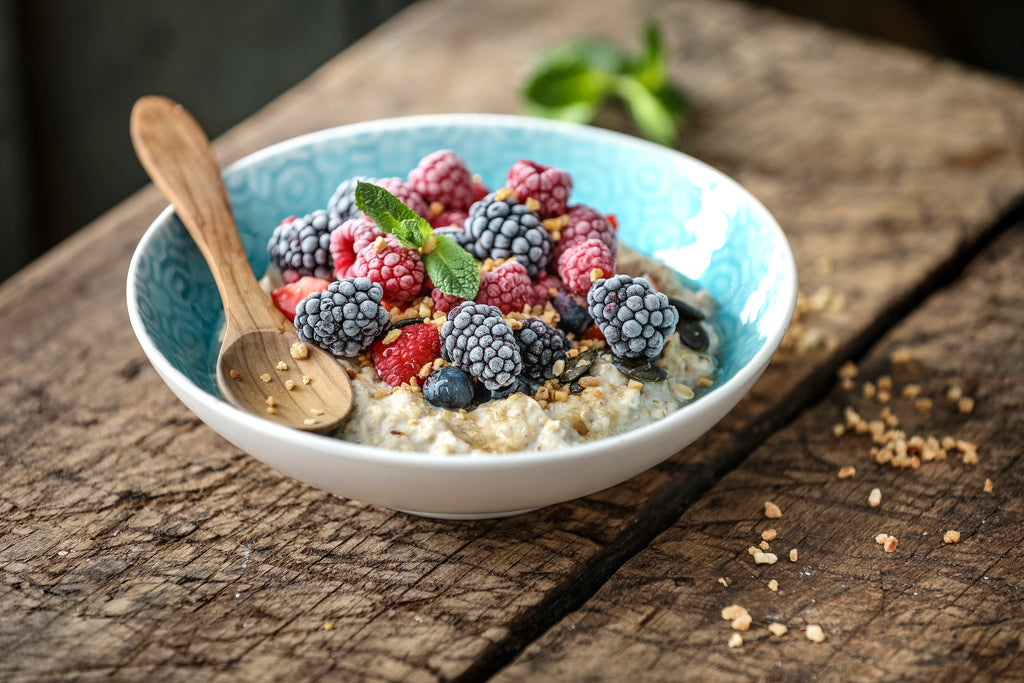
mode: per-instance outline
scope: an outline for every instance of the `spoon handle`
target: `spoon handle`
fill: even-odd
[[[261,289],[250,267],[233,218],[218,164],[206,135],[191,115],[180,105],[165,97],[147,96],[136,101],[131,113],[130,132],[137,156],[154,183],[172,203],[180,219],[198,246],[213,274],[225,308],[226,334],[236,336],[249,329],[275,327],[282,329],[291,326]]]

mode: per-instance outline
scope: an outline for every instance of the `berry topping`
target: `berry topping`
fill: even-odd
[[[362,216],[362,212],[356,207],[355,192],[358,182],[378,182],[374,179],[363,176],[356,176],[340,183],[328,201],[327,208],[328,212],[339,217],[342,221]]]
[[[607,279],[598,279],[592,286],[587,294],[588,310],[615,355],[625,358],[656,358],[661,352],[667,336],[674,331],[678,318],[677,312],[664,294],[652,290],[646,280],[623,275],[617,275]]]
[[[509,261],[491,271],[482,273],[480,285],[476,299],[477,303],[486,304],[496,307],[504,314],[521,311],[525,305],[531,304],[533,297],[533,284],[525,267],[514,261]]]
[[[567,334],[573,334],[576,339],[580,339],[583,334],[592,326],[593,321],[586,307],[577,302],[573,296],[565,292],[559,292],[552,301],[552,305],[559,314],[560,318],[557,327]]]
[[[275,289],[271,293],[271,299],[275,305],[290,321],[294,322],[296,306],[311,293],[325,290],[329,285],[329,281],[311,276],[305,276],[295,281]]]
[[[560,290],[564,288],[564,284],[559,277],[548,273],[542,273],[532,285],[533,297],[531,301],[531,305],[543,305],[552,298]]]
[[[452,226],[435,228],[434,235],[444,235],[450,238],[457,244],[471,253],[469,246],[474,240],[463,228]]]
[[[441,352],[444,359],[469,373],[483,383],[488,390],[493,390],[510,385],[522,370],[522,361],[519,348],[511,329],[502,318],[500,310],[492,306],[467,301],[453,308],[441,330]]]
[[[350,270],[352,276],[369,278],[383,287],[383,297],[393,304],[404,303],[414,298],[419,294],[425,275],[425,269],[417,250],[400,246],[395,238],[390,235],[386,235],[377,238],[369,245],[359,251]]]
[[[462,230],[469,212],[464,209],[443,209],[440,213],[430,216],[429,220],[433,228],[455,227]]]
[[[394,329],[373,345],[371,354],[374,365],[383,381],[393,387],[406,383],[419,374],[423,367],[440,357],[440,344],[438,330],[434,325],[418,323]]]
[[[524,266],[531,277],[537,277],[549,263],[552,247],[551,237],[541,224],[539,216],[506,191],[498,191],[473,204],[465,224],[465,230],[468,236],[462,246],[479,260],[487,259],[502,260],[513,257]]]
[[[611,250],[614,256],[617,252],[617,228],[603,215],[594,209],[585,205],[575,205],[568,210],[568,224],[560,230],[560,240],[555,244],[552,259],[556,263],[564,251],[575,244],[591,239],[597,239],[605,243]]]
[[[389,324],[389,317],[386,309],[381,305],[382,287],[366,278],[346,278],[332,282],[325,291],[310,293],[296,308],[294,321],[300,338],[321,347],[337,356],[351,356],[367,349]]]
[[[564,252],[558,262],[558,272],[566,287],[574,294],[585,295],[590,288],[593,282],[600,278],[610,278],[615,272],[615,257],[610,248],[603,242],[597,239],[589,239],[574,245]]]
[[[537,380],[553,379],[552,365],[557,361],[566,359],[566,351],[571,348],[571,344],[566,338],[564,333],[551,327],[536,317],[522,320],[522,327],[514,332],[515,337],[520,349],[523,363],[523,374]]]
[[[438,202],[448,209],[466,209],[474,200],[474,187],[473,178],[462,158],[450,150],[439,150],[424,157],[408,176],[408,184],[428,202]]]
[[[465,300],[459,297],[445,293],[435,287],[432,291],[430,295],[434,303],[434,311],[447,312]]]
[[[530,396],[535,391],[535,386],[523,375],[519,375],[514,379],[512,383],[504,387],[490,391],[490,400],[498,400],[507,398],[516,393],[522,393]]]
[[[289,283],[308,275],[323,279],[332,279],[334,275],[333,264],[329,247],[331,231],[340,225],[340,221],[322,209],[300,218],[294,218],[284,221],[275,228],[269,241],[268,247],[271,263],[279,269],[284,282]]]
[[[363,215],[356,218],[348,219],[330,233],[330,250],[334,265],[336,278],[341,278],[349,276],[351,267],[355,262],[356,254],[361,250],[372,243],[382,233],[373,221]]]
[[[471,377],[464,371],[457,367],[448,365],[436,370],[427,377],[422,386],[423,396],[427,403],[435,407],[451,410],[465,409],[470,407],[474,402],[475,387]]]
[[[525,203],[530,197],[540,203],[538,212],[543,219],[565,214],[569,197],[573,184],[570,175],[565,171],[526,160],[520,160],[513,165],[508,172],[507,183],[519,201]]]
[[[374,184],[384,188],[417,214],[424,218],[428,218],[430,214],[428,203],[423,196],[407,183],[404,179],[396,177],[390,177],[375,181]]]

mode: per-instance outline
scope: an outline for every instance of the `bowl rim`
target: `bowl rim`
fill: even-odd
[[[193,401],[244,429],[272,441],[286,440],[296,449],[310,449],[333,456],[370,463],[458,470],[470,469],[483,471],[543,462],[549,464],[586,459],[625,439],[641,442],[659,437],[679,422],[700,418],[701,413],[713,411],[716,400],[724,400],[748,383],[752,385],[767,366],[779,346],[795,310],[798,284],[795,260],[785,235],[775,218],[757,198],[735,180],[706,163],[681,151],[619,132],[586,125],[519,115],[478,113],[453,113],[404,116],[346,124],[304,134],[278,142],[249,154],[223,168],[222,176],[245,168],[288,150],[344,135],[453,124],[521,128],[588,135],[645,151],[680,156],[686,163],[695,165],[738,193],[765,218],[767,229],[774,234],[781,246],[779,268],[784,273],[778,298],[781,302],[780,320],[785,322],[771,329],[755,355],[723,384],[717,384],[700,398],[653,422],[617,435],[552,450],[432,455],[417,451],[411,452],[396,451],[288,428],[248,413],[207,392],[174,366],[160,351],[146,329],[137,305],[138,293],[136,283],[141,256],[159,232],[167,227],[174,213],[173,206],[166,206],[147,228],[132,255],[127,276],[126,296],[130,323],[147,358],[165,380],[170,380]]]

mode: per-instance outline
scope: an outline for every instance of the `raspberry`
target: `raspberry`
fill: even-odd
[[[268,249],[271,263],[279,269],[285,283],[293,282],[305,275],[329,280],[334,278],[333,264],[329,247],[331,231],[340,225],[340,221],[322,209],[300,218],[287,219],[275,228],[268,243]]]
[[[443,209],[440,213],[429,218],[432,227],[436,228],[440,228],[452,226],[463,229],[468,213],[465,209]]]
[[[490,305],[496,307],[504,314],[521,311],[524,306],[531,303],[533,296],[532,282],[524,266],[514,261],[510,261],[503,264],[494,270],[482,273],[479,289],[476,299],[477,303]]]
[[[498,200],[502,195],[495,191],[471,206],[465,225],[466,242],[461,245],[479,260],[490,258],[497,260],[509,259],[514,256],[518,262],[524,266],[531,277],[537,277],[549,263],[552,246],[551,236],[541,225],[538,215],[510,195]]]
[[[559,240],[555,245],[551,260],[556,263],[564,251],[575,244],[591,239],[599,239],[611,249],[613,256],[617,254],[617,229],[609,219],[592,208],[584,205],[575,205],[568,210],[569,223],[560,231],[561,235]]]
[[[528,198],[533,198],[540,203],[539,215],[544,219],[557,216],[566,213],[567,204],[573,184],[570,175],[565,171],[527,160],[520,160],[510,168],[507,178],[507,184],[514,192],[519,201],[525,203]]]
[[[520,349],[523,363],[523,374],[536,380],[553,379],[552,365],[559,360],[566,360],[566,351],[572,348],[564,333],[551,327],[536,317],[522,320],[522,328],[513,332]]]
[[[587,295],[588,310],[615,355],[624,358],[655,359],[661,352],[666,339],[675,329],[679,314],[663,293],[652,290],[646,280],[625,275],[617,275],[608,279],[602,278],[593,283]]]
[[[585,295],[590,288],[593,282],[599,278],[610,278],[615,272],[615,258],[611,250],[605,243],[597,239],[589,239],[574,245],[564,252],[558,262],[559,275],[569,290],[574,294]]]
[[[424,157],[408,175],[408,184],[428,202],[439,202],[447,209],[466,209],[474,200],[474,186],[473,179],[463,159],[450,150],[438,150]]]
[[[275,305],[290,321],[294,322],[296,308],[298,304],[312,292],[325,290],[329,285],[329,281],[309,276],[304,276],[296,281],[275,289],[271,293],[271,299]]]
[[[364,216],[348,219],[330,233],[330,249],[337,278],[347,277],[356,257],[357,253],[370,244],[379,236],[383,234],[372,220]]]
[[[407,183],[404,179],[396,177],[390,177],[375,181],[375,184],[385,189],[400,200],[404,204],[420,216],[427,219],[430,215],[428,203],[423,196]]]
[[[533,296],[531,300],[531,305],[543,305],[552,298],[552,290],[558,291],[564,288],[564,284],[559,277],[548,273],[542,273],[532,285]]]
[[[421,323],[400,327],[398,338],[387,344],[384,339],[380,339],[373,345],[371,353],[374,365],[383,381],[390,386],[394,387],[410,382],[411,378],[417,375],[423,367],[440,357],[440,342],[438,330],[434,325]]]
[[[425,269],[416,249],[402,247],[393,236],[387,235],[378,238],[372,243],[358,252],[350,271],[353,277],[365,277],[381,285],[383,289],[383,297],[392,304],[398,304],[411,300],[419,294],[425,275]]]
[[[459,297],[445,293],[436,287],[432,289],[430,296],[434,302],[434,306],[433,310],[443,312],[447,312],[465,300]]]
[[[473,203],[479,201],[490,194],[490,189],[484,184],[479,176],[475,175],[473,177],[473,186],[474,190],[473,199]]]
[[[325,291],[310,294],[296,306],[294,322],[300,338],[321,347],[337,356],[352,356],[368,348],[377,336],[386,329],[390,321],[387,311],[381,304],[382,287],[365,278],[346,278],[332,282]]]
[[[499,310],[492,306],[467,301],[453,308],[441,330],[441,352],[444,359],[475,377],[490,391],[510,385],[522,371],[522,361],[519,348],[511,329],[503,319]]]

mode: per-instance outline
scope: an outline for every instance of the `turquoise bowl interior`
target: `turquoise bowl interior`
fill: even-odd
[[[338,182],[353,176],[405,176],[424,155],[441,148],[454,149],[492,190],[503,185],[506,171],[516,160],[527,158],[570,171],[575,183],[570,203],[585,203],[618,217],[621,240],[639,252],[664,262],[697,287],[708,289],[719,306],[714,323],[724,339],[718,357],[720,372],[716,387],[723,385],[770,343],[773,351],[792,316],[796,293],[795,267],[787,241],[770,213],[742,187],[713,168],[676,151],[621,134],[595,128],[522,117],[470,114],[398,118],[325,130],[267,148],[228,167],[223,176],[251,267],[260,275],[269,263],[265,245],[273,229],[282,218],[323,208]],[[136,254],[129,290],[146,334],[171,365],[202,390],[217,396],[214,372],[222,310],[216,286],[202,256],[175,216],[154,224]]]

